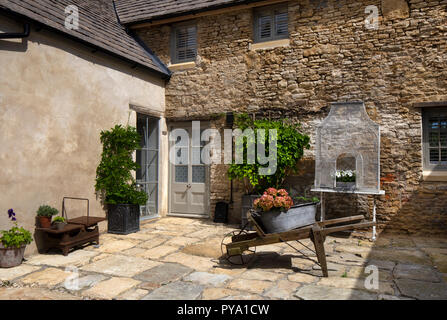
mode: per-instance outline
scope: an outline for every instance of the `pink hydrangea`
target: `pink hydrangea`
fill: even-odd
[[[277,208],[285,211],[289,210],[292,205],[293,207],[293,201],[291,197],[290,197],[285,189],[278,190],[274,188],[269,188],[264,192],[262,196],[254,201],[254,208],[258,209],[262,209],[263,212],[269,211],[273,208]]]

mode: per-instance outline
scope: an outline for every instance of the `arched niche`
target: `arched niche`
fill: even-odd
[[[336,175],[339,167],[355,167],[356,175],[355,191],[376,193],[380,191],[380,130],[379,125],[373,122],[369,117],[364,106],[363,102],[345,102],[343,103],[332,103],[329,115],[317,128],[315,160],[316,160],[315,175],[315,189],[330,189],[337,190]],[[346,157],[351,159],[340,161],[340,157]]]

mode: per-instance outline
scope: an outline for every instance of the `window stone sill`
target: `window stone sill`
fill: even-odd
[[[447,171],[423,171],[423,180],[429,182],[447,182]]]
[[[187,69],[193,68],[196,66],[196,62],[192,61],[190,62],[180,63],[168,65],[168,68],[172,71],[179,71]]]
[[[249,50],[256,50],[271,49],[279,47],[286,47],[290,45],[290,39],[280,39],[282,40],[266,41],[268,42],[253,43],[249,44]]]

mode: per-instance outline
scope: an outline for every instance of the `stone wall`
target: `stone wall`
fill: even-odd
[[[141,112],[152,112],[162,115],[165,107],[164,90],[164,81],[140,69],[132,69],[130,65],[100,52],[92,53],[91,49],[46,30],[36,31],[33,25],[29,38],[23,39],[0,40],[0,230],[9,229],[11,224],[6,213],[9,208],[14,208],[20,225],[34,233],[36,211],[41,204],[48,204],[61,211],[62,197],[67,196],[88,198],[90,202],[90,214],[94,216],[105,216],[105,211],[94,190],[96,168],[100,161],[102,146],[100,142],[100,132],[119,124],[136,124],[136,112],[131,109],[130,104],[140,106]],[[0,32],[16,32],[22,29],[22,25],[0,14]],[[86,204],[70,202],[68,212],[71,218],[85,214]],[[39,239],[35,238],[32,244],[28,246],[26,254],[34,253]],[[162,168],[160,185],[167,185],[167,170]],[[162,153],[167,154],[167,138],[163,138]],[[166,211],[167,201],[162,201],[160,211]],[[102,232],[106,227],[106,221],[99,224]],[[163,189],[161,199],[167,198],[167,191]]]
[[[421,122],[421,110],[412,106],[417,102],[447,100],[447,1],[432,0],[386,1],[375,0],[361,1],[303,1],[289,1],[289,24],[290,44],[274,48],[253,50],[252,45],[252,9],[196,18],[198,33],[198,56],[195,67],[175,72],[166,89],[167,116],[184,118],[230,111],[256,113],[258,117],[265,116],[288,119],[302,123],[304,131],[310,134],[313,146],[315,128],[328,114],[330,101],[364,100],[370,118],[381,125],[381,165],[382,187],[387,193],[378,199],[378,215],[380,226],[401,232],[445,233],[447,225],[447,183],[422,181]],[[169,63],[169,26],[155,26],[139,30],[139,34],[164,62]],[[379,10],[378,30],[365,28],[365,7],[375,5]],[[223,190],[224,165],[213,173],[211,189]],[[310,170],[304,178],[294,177],[297,190],[309,189],[313,182]],[[232,218],[238,220],[241,190],[236,188],[234,193],[235,201]],[[360,212],[368,212],[373,201],[364,197],[356,202]],[[330,210],[338,209],[340,201],[330,200]],[[212,193],[212,197],[229,198],[228,194]],[[305,155],[311,162],[313,155],[312,148]]]

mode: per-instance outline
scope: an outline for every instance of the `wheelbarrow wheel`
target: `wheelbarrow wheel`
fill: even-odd
[[[233,231],[225,235],[221,243],[222,257],[226,259],[230,264],[235,265],[245,265],[249,263],[254,258],[256,251],[256,247],[251,247],[244,251],[240,254],[234,255],[228,255],[226,245],[232,243],[232,237],[247,234],[249,233],[245,230],[236,230],[238,231]]]

